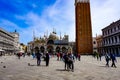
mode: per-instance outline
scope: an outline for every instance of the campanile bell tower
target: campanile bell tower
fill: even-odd
[[[93,52],[92,37],[92,30],[91,21],[90,6],[90,0],[75,0],[75,18],[76,22],[75,20],[76,28],[76,49],[78,54],[92,54]]]

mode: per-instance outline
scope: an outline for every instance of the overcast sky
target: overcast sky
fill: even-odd
[[[12,32],[16,29],[18,33],[19,31],[20,37],[20,42],[23,43],[28,44],[26,43],[32,40],[33,40],[33,30],[37,37],[41,37],[45,34],[49,33],[53,31],[53,28],[55,28],[58,36],[60,36],[60,32],[63,37],[64,34],[68,34],[69,36],[69,40],[71,41],[75,41],[75,11],[74,0],[0,0],[0,27],[10,32]],[[91,0],[90,3],[91,7],[91,11],[92,27],[93,37],[97,35],[101,34],[101,29],[107,26],[114,21],[116,21],[120,19],[120,10],[119,8],[120,0]]]

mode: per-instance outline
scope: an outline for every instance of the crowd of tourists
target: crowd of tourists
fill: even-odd
[[[59,61],[63,61],[65,64],[65,70],[71,71],[69,70],[74,71],[74,66],[75,58],[77,59],[78,58],[78,60],[80,60],[80,55],[78,55],[78,57],[73,56],[75,55],[71,52],[61,53],[57,52],[59,53],[56,53],[57,59]],[[32,53],[32,55],[33,59],[37,59],[37,65],[40,66],[42,57],[43,59],[46,63],[46,66],[49,66],[49,61],[51,57],[52,56],[54,55],[50,55],[52,54],[47,52],[45,53],[44,54],[39,52],[39,50],[37,50],[36,53]]]
[[[95,52],[93,56],[96,58],[98,58],[96,59],[101,61],[101,57],[104,56],[105,57],[106,65],[104,66],[109,67],[110,60],[112,62],[111,67],[113,67],[117,68],[116,64],[115,64],[117,61],[115,54],[111,53],[109,53],[111,54],[107,53],[103,55],[104,54],[100,54],[96,52]]]
[[[64,66],[63,66],[66,71],[70,71],[74,72],[74,64],[75,60],[76,60],[80,61],[81,57],[81,55],[80,54],[76,54],[74,53],[73,55],[72,51],[70,51],[65,53],[59,52],[57,52],[56,55],[53,55],[57,57],[57,61],[63,61],[64,62]],[[49,66],[49,62],[52,55],[53,56],[52,54],[48,52],[44,53],[43,53],[38,50],[37,49],[34,53],[28,55],[28,54],[24,53],[16,53],[16,57],[17,55],[18,59],[21,59],[19,58],[23,56],[24,57],[27,55],[29,56],[32,55],[32,58],[38,61],[35,62],[37,62],[37,66],[40,66],[41,64],[42,59],[44,61],[45,61],[46,66]],[[117,67],[115,63],[117,62],[116,57],[114,54],[108,54],[108,53],[104,55],[106,63],[106,66],[109,67],[109,62],[111,61],[112,62],[111,67],[115,67],[116,68]],[[102,55],[98,54],[97,54],[93,56],[97,58],[97,60],[98,60],[102,61],[101,60]]]

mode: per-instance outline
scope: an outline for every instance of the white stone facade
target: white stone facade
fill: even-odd
[[[4,49],[4,52],[9,53],[14,51],[14,44],[13,46],[14,42],[14,37],[8,32],[1,28],[0,29],[0,47],[3,51]]]
[[[20,34],[16,33],[17,34],[11,33],[1,28],[0,29],[0,49],[4,51],[4,53],[14,53],[16,49],[16,47],[18,47],[19,40],[19,36],[18,35]],[[18,34],[17,36],[15,35]],[[14,35],[13,36],[13,34],[14,34]]]
[[[102,28],[103,37],[103,41],[104,53],[113,53],[117,55],[120,55],[120,20],[117,21],[112,23],[108,26],[103,29]]]
[[[36,50],[36,48],[40,50],[40,52],[44,53],[48,52],[54,54],[56,54],[58,52],[64,52],[68,50],[68,49],[72,49],[70,46],[68,41],[70,40],[68,38],[70,37],[68,35],[64,35],[63,39],[62,37],[59,38],[56,34],[55,32],[54,32],[50,34],[49,37],[35,38],[34,39],[34,40],[28,43],[27,47],[27,51],[28,53],[32,53],[36,51],[35,48]]]
[[[16,32],[12,32],[11,34],[13,35],[14,39],[14,52],[18,52],[20,49],[19,36],[20,35]]]

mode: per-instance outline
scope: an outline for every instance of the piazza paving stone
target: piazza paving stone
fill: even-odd
[[[49,66],[47,68],[45,65],[45,61],[42,60],[41,65],[39,66],[37,66],[36,61],[36,59],[32,59],[31,55],[30,57],[26,56],[25,58],[21,57],[21,59],[19,59],[15,56],[3,56],[1,57],[0,58],[0,62],[4,62],[1,64],[0,65],[0,80],[120,80],[120,59],[118,56],[117,60],[117,64],[116,62],[117,68],[110,67],[106,67],[105,64],[106,64],[105,59],[106,58],[102,57],[102,61],[97,61],[97,59],[92,57],[93,56],[81,56],[81,61],[75,61],[74,64],[74,68],[75,66],[74,72],[70,71],[64,70],[64,62],[62,61],[57,61],[57,57],[51,57]],[[3,68],[3,66],[6,66],[6,68]],[[110,64],[111,66],[111,61]]]

